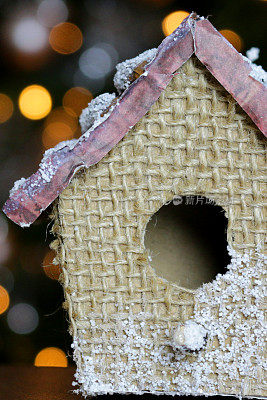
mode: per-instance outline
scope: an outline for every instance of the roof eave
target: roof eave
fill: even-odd
[[[88,137],[83,135],[72,149],[66,146],[50,154],[42,164],[38,171],[23,182],[17,189],[12,191],[3,209],[7,216],[20,226],[28,226],[36,220],[43,210],[47,208],[69,184],[76,171],[84,167],[88,167],[100,161],[146,113],[157,100],[162,92],[173,78],[173,74],[195,53],[198,58],[234,98],[247,113],[263,133],[267,134],[265,114],[263,110],[267,102],[267,94],[265,86],[249,76],[252,68],[243,58],[219,33],[207,19],[197,18],[192,13],[170,36],[166,37],[158,48],[156,56],[152,62],[147,65],[145,71],[123,94],[107,119],[93,130]],[[47,167],[49,174],[43,170]]]

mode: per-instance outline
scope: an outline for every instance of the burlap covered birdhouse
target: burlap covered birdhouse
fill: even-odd
[[[264,396],[264,305],[263,282],[265,263],[263,248],[265,235],[264,214],[266,119],[264,113],[266,94],[263,71],[238,53],[216,30],[208,20],[191,15],[159,47],[120,65],[114,79],[120,95],[103,95],[93,100],[80,116],[83,135],[79,140],[64,143],[46,153],[38,171],[29,178],[16,183],[5,206],[6,215],[22,226],[29,226],[53,200],[53,231],[57,238],[51,245],[63,269],[62,279],[73,342],[74,358],[77,364],[76,380],[80,391],[85,395],[111,393],[206,395]],[[212,199],[223,209],[228,220],[227,237],[231,261],[225,274],[193,291],[159,277],[144,245],[145,228],[154,214],[177,195],[197,195]]]

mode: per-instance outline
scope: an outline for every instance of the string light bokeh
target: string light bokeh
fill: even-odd
[[[14,108],[13,103],[10,97],[5,94],[1,93],[0,94],[0,123],[4,123],[5,122],[12,116]]]
[[[7,315],[7,322],[10,330],[17,334],[23,335],[32,333],[37,327],[39,322],[39,318],[38,314],[36,310],[32,305],[24,303],[18,303],[10,308]]]
[[[175,11],[169,14],[163,19],[162,23],[162,27],[163,33],[167,36],[171,34],[182,22],[189,14],[188,12],[179,10],[180,11]]]
[[[29,53],[37,53],[47,45],[47,30],[34,18],[30,17],[26,17],[15,22],[12,30],[11,31],[11,36],[12,42],[15,47],[22,52]]]
[[[38,367],[67,367],[68,363],[66,355],[61,349],[54,347],[49,347],[41,350],[36,356],[34,361],[34,365]]]
[[[93,98],[93,96],[91,92],[87,89],[82,87],[75,87],[71,88],[64,94],[62,103],[64,107],[72,111],[78,118],[84,108],[86,108],[89,103]]]
[[[43,260],[42,266],[43,270],[47,277],[48,277],[55,280],[59,280],[60,275],[62,272],[62,267],[57,263],[55,263],[55,259],[56,255],[52,250],[48,250]]]
[[[31,85],[22,90],[18,102],[19,108],[22,114],[26,117],[30,119],[35,120],[42,119],[50,113],[52,106],[52,99],[50,94],[47,89],[39,85]]]
[[[0,286],[0,314],[2,314],[7,310],[9,306],[10,300],[8,292],[5,288],[6,287]]]
[[[71,0],[18,0],[14,1],[2,0],[0,4],[0,38],[2,52],[0,62],[1,77],[0,106],[0,189],[1,206],[7,198],[9,190],[17,179],[28,176],[36,170],[44,151],[64,140],[80,137],[79,115],[92,99],[102,92],[114,92],[113,77],[117,62],[134,57],[145,50],[155,47],[168,35],[193,11],[205,16],[209,15],[211,21],[225,38],[243,55],[252,47],[260,48],[259,58],[254,61],[264,66],[266,0],[236,0],[232,2],[223,0],[86,0],[82,2]],[[22,363],[31,365],[66,367],[73,362],[67,355],[71,354],[71,339],[68,333],[68,322],[62,306],[64,299],[63,292],[59,282],[62,269],[49,245],[54,239],[48,217],[51,212],[51,208],[29,228],[23,230],[7,220],[4,214],[0,215],[0,362],[8,364]]]
[[[53,50],[61,54],[71,54],[77,51],[81,47],[83,39],[82,33],[78,27],[78,26],[72,23],[67,22],[56,25],[52,29],[49,38],[49,42]]]

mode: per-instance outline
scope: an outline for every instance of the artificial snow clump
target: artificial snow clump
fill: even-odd
[[[61,149],[67,146],[69,150],[73,148],[77,142],[77,139],[71,139],[73,140],[69,140],[63,141],[59,143],[54,147],[47,150],[45,152],[41,161],[39,165],[39,170],[40,174],[39,181],[35,181],[34,183],[30,183],[32,187],[37,187],[39,183],[40,185],[40,180],[43,180],[45,182],[50,182],[56,170],[56,166],[52,164],[51,160],[49,159],[52,154]],[[14,195],[14,194],[17,190],[21,189],[24,184],[27,180],[25,178],[21,178],[21,179],[15,182],[13,187],[10,191],[10,195]],[[31,224],[24,224],[20,226],[28,226]]]
[[[247,56],[242,56],[249,64],[252,68],[251,73],[250,71],[249,76],[262,83],[266,86],[267,84],[267,73],[262,67],[262,66],[256,64],[251,61],[252,60],[246,57]]]
[[[252,62],[256,61],[259,57],[260,49],[256,47],[251,47],[246,53],[247,58]]]
[[[12,189],[10,191],[10,196],[12,196],[17,190],[21,188],[26,180],[24,177],[20,178],[19,180],[15,181],[15,182]]]
[[[95,98],[89,103],[87,108],[83,109],[81,114],[79,120],[81,127],[82,133],[84,133],[90,129],[98,125],[103,122],[109,116],[113,109],[115,105],[115,99],[116,97],[115,93],[109,94],[111,93],[104,93]],[[114,105],[112,106],[113,102]]]
[[[183,326],[187,346],[196,349],[205,344],[207,334],[209,339],[209,346],[200,351],[178,351],[173,342],[173,332],[166,328],[166,322],[155,323],[150,312],[129,313],[123,320],[119,315],[115,320],[113,327],[109,327],[107,332],[114,330],[115,336],[111,335],[108,342],[104,341],[93,345],[89,355],[87,351],[100,321],[92,312],[83,323],[88,324],[88,328],[79,327],[72,346],[74,352],[73,357],[77,364],[76,381],[73,385],[77,386],[76,393],[87,395],[122,393],[143,394],[149,392],[153,394],[186,395],[206,396],[221,392],[214,376],[220,376],[220,386],[227,388],[231,380],[235,385],[232,392],[237,396],[244,391],[243,382],[248,377],[254,378],[256,386],[266,365],[264,349],[266,338],[266,327],[263,307],[265,296],[263,277],[266,272],[267,257],[259,249],[241,254],[228,247],[231,260],[224,275],[219,274],[213,281],[202,286],[195,292],[195,303],[192,318],[178,326]],[[104,353],[112,361],[106,362],[101,357]],[[177,330],[178,321],[173,328]],[[187,334],[187,330],[191,335],[191,340]]]
[[[133,73],[134,69],[139,65],[145,61],[148,63],[152,61],[154,58],[156,54],[157,50],[157,48],[153,48],[144,52],[136,57],[125,61],[120,63],[116,66],[117,71],[114,77],[114,84],[116,88],[120,93],[129,87],[131,82],[130,78]]]
[[[188,320],[183,324],[179,324],[173,333],[173,337],[172,342],[173,347],[181,351],[197,351],[204,347],[206,342],[207,332],[205,328],[201,325],[197,323],[192,320]]]
[[[65,147],[68,147],[69,149],[73,149],[73,148],[77,142],[77,139],[70,139],[72,140],[67,140],[60,142],[55,146],[45,151],[44,156],[43,154],[43,158],[41,162],[42,163],[44,163],[46,161],[47,157],[51,156],[54,152],[59,150]]]
[[[252,70],[249,75],[260,82],[264,83],[265,87],[267,84],[267,73],[262,67],[262,66],[252,63]]]

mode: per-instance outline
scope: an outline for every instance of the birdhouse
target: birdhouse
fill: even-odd
[[[264,302],[263,287],[264,261],[263,245],[265,236],[264,213],[265,167],[266,103],[265,72],[238,53],[207,19],[191,14],[160,46],[119,65],[114,80],[119,95],[103,94],[91,101],[80,117],[83,134],[80,138],[62,143],[46,152],[37,173],[16,183],[4,208],[5,213],[15,222],[23,227],[28,226],[53,202],[53,232],[57,238],[51,245],[62,268],[61,278],[73,342],[74,359],[77,365],[76,379],[77,389],[85,395],[112,393],[140,394],[264,396]],[[223,274],[219,274],[210,282],[193,289],[165,279],[156,271],[144,241],[147,224],[158,210],[178,196],[199,196],[211,200],[223,209],[228,222],[227,237],[230,260]],[[161,267],[168,268],[166,259]]]

